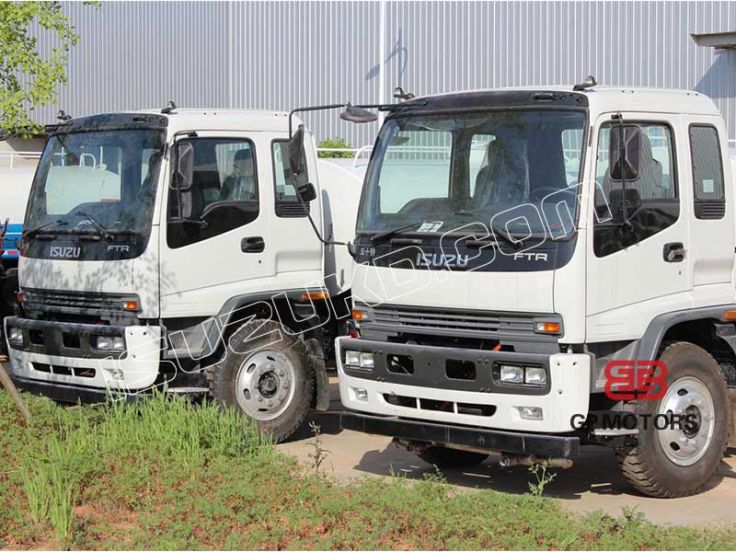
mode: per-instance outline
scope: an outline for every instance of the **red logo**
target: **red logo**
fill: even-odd
[[[666,378],[667,374],[667,366],[660,360],[614,360],[608,362],[605,367],[604,374],[606,379],[605,392],[607,397],[614,400],[659,400],[664,396],[667,390]]]

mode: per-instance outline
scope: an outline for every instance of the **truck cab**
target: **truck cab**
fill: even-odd
[[[314,202],[306,205],[291,182],[288,160],[289,115],[278,112],[191,110],[169,107],[159,111],[102,114],[74,119],[53,127],[40,161],[26,215],[20,261],[21,315],[6,320],[12,376],[21,387],[69,402],[104,400],[110,393],[131,396],[157,387],[177,391],[203,391],[251,416],[279,441],[297,428],[311,406],[326,407],[327,379],[324,364],[348,307],[350,281],[349,256],[322,244],[312,231],[308,217],[323,232],[338,236],[353,229],[361,180],[342,168],[317,160],[312,134],[304,134],[304,170],[317,193]]]
[[[474,465],[496,451],[505,463],[557,462],[565,466],[587,442],[614,448],[625,476],[641,492],[655,496],[681,496],[702,490],[719,465],[729,435],[736,374],[736,293],[734,285],[734,197],[724,121],[709,98],[691,91],[597,87],[592,83],[566,87],[471,91],[412,99],[391,109],[380,132],[368,170],[357,222],[353,336],[337,339],[343,427],[392,436],[431,463],[448,466]],[[651,383],[650,394],[630,381]],[[658,418],[664,429],[652,427]]]

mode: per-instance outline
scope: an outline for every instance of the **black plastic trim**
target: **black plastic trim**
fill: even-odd
[[[458,445],[492,451],[559,458],[572,458],[579,455],[580,441],[578,437],[562,435],[549,435],[511,432],[481,428],[422,422],[395,418],[382,417],[348,412],[340,413],[341,429],[359,431],[367,433],[441,445]]]

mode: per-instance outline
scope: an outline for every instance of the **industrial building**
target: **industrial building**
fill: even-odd
[[[347,101],[372,103],[390,101],[396,85],[418,95],[465,89],[579,82],[592,73],[602,84],[695,89],[713,98],[725,117],[733,146],[736,133],[736,1],[594,1],[338,1],[166,2],[105,2],[96,7],[71,2],[64,7],[80,35],[79,45],[69,54],[68,83],[59,90],[58,104],[37,108],[36,117],[42,123],[53,122],[59,108],[74,116],[98,112],[163,106],[172,99],[181,107],[287,109],[298,106]],[[350,126],[329,112],[305,117],[318,138],[342,137],[355,147],[372,143],[378,125]],[[47,50],[53,45],[41,34],[40,47]]]

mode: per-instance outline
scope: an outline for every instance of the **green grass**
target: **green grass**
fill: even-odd
[[[31,426],[24,427],[7,394],[0,391],[0,548],[161,549],[332,549],[477,549],[481,548],[544,549],[735,549],[736,528],[698,529],[654,526],[632,511],[616,519],[599,513],[584,517],[571,514],[549,499],[531,495],[515,496],[489,491],[457,494],[437,476],[415,484],[396,478],[385,480],[372,477],[350,485],[339,484],[279,453],[244,419],[211,406],[195,407],[183,400],[165,400],[161,396],[137,405],[65,409],[43,399],[26,397],[34,417]]]

